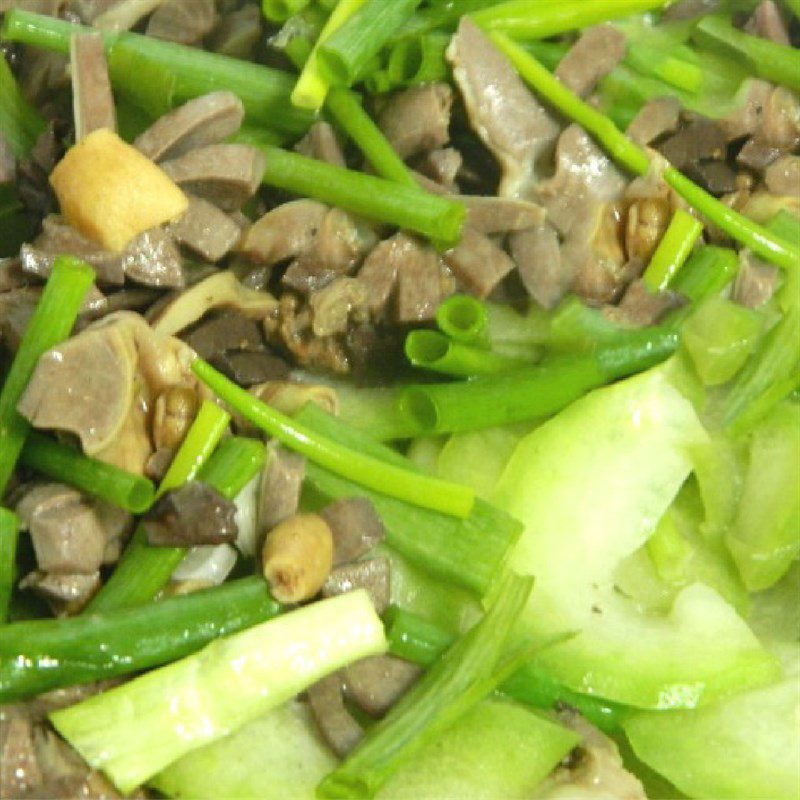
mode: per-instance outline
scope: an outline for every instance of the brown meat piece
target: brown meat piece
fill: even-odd
[[[663,18],[665,21],[670,22],[689,20],[715,12],[721,4],[721,0],[679,0],[679,2],[672,4],[664,11]]]
[[[789,34],[777,4],[774,0],[763,0],[757,7],[753,15],[745,26],[745,30],[752,34],[777,43],[784,46],[791,46]]]
[[[405,234],[397,234],[391,238],[380,242],[368,255],[358,273],[358,279],[367,291],[367,306],[374,317],[380,316],[390,299],[395,288],[398,270],[410,246],[410,241]]]
[[[436,310],[443,299],[454,290],[454,286],[448,290],[445,286],[446,280],[439,256],[432,246],[412,241],[398,270],[395,300],[395,319],[400,324],[424,322],[434,319]]]
[[[447,58],[453,66],[453,77],[461,92],[473,129],[500,164],[503,174],[498,194],[505,197],[518,197],[524,195],[532,182],[536,181],[538,160],[549,153],[559,134],[560,127],[523,83],[516,71],[504,56],[468,17],[463,17],[447,51]]]
[[[382,716],[405,694],[424,671],[416,665],[390,655],[368,657],[352,664],[343,670],[346,695],[368,714],[375,717]]]
[[[280,357],[262,349],[254,350],[245,349],[225,351],[210,358],[210,363],[235,383],[241,386],[248,387],[268,381],[280,379],[287,377],[289,372],[289,367],[285,360]]]
[[[311,310],[313,335],[320,337],[346,333],[351,318],[361,322],[366,321],[368,293],[366,287],[356,279],[347,277],[338,277],[326,286],[310,294],[309,305]]]
[[[67,613],[74,614],[81,610],[89,601],[101,585],[100,575],[99,571],[89,574],[68,574],[48,573],[38,570],[28,574],[19,584],[20,589],[30,589],[52,603],[56,609],[61,610],[66,606]]]
[[[771,84],[761,80],[751,80],[748,86],[747,95],[743,103],[733,112],[717,121],[725,132],[728,141],[733,141],[755,134],[762,122],[764,112],[773,89]]]
[[[615,321],[638,327],[644,327],[653,325],[660,321],[666,313],[680,306],[681,302],[680,297],[673,292],[666,291],[656,292],[650,292],[642,280],[635,280],[627,289],[618,306],[607,309],[607,316]]]
[[[427,152],[414,163],[416,170],[449,192],[457,191],[456,179],[463,164],[463,158],[458,150],[451,148],[439,148]]]
[[[725,158],[727,142],[724,130],[715,122],[704,118],[698,118],[691,121],[674,134],[657,146],[658,151],[676,168],[682,170],[703,160],[720,160]]]
[[[329,597],[345,593],[356,589],[363,588],[367,591],[376,611],[380,615],[385,611],[390,601],[390,569],[388,560],[384,558],[375,558],[346,564],[333,568],[321,589],[323,597]]]
[[[216,262],[225,257],[235,246],[242,234],[241,229],[231,217],[204,199],[190,195],[188,209],[179,219],[168,226],[169,233],[179,244],[183,245],[207,261]]]
[[[248,4],[237,10],[224,14],[209,38],[208,48],[214,52],[230,57],[248,61],[252,59],[253,52],[262,35],[262,15],[259,8],[252,4]]]
[[[123,253],[123,268],[126,276],[139,284],[157,288],[183,288],[185,282],[181,256],[172,237],[163,228],[153,228],[136,236],[127,246]]]
[[[685,170],[688,176],[712,194],[718,197],[736,190],[737,186],[737,174],[726,161],[703,161],[690,166]]]
[[[165,173],[183,189],[213,203],[225,211],[237,211],[256,193],[264,173],[265,157],[260,151],[251,146],[239,144],[212,144],[203,147],[199,147],[181,156],[163,162],[161,166]]]
[[[238,531],[235,519],[236,506],[211,486],[195,481],[190,481],[179,488],[162,496],[145,516],[142,523],[147,534],[148,543],[152,546],[182,547],[186,546],[213,545],[235,541]]]
[[[639,111],[626,129],[627,136],[637,143],[643,146],[648,145],[666,134],[675,132],[679,126],[681,106],[676,97],[662,97],[648,101]]]
[[[414,87],[394,94],[389,100],[378,116],[378,125],[396,152],[404,159],[442,147],[448,143],[452,92],[450,86],[444,83],[431,83]]]
[[[263,531],[271,530],[281,522],[297,513],[305,474],[305,459],[301,456],[272,443],[269,447],[269,457],[268,462],[262,474],[257,518],[259,528]]]
[[[33,729],[31,721],[22,713],[8,707],[0,710],[0,798],[11,800],[26,797],[28,792],[41,784],[42,774],[37,761],[33,738]]]
[[[244,236],[240,248],[241,253],[259,264],[270,265],[292,258],[296,258],[310,249],[329,210],[327,206],[312,200],[296,200],[281,205],[264,215],[250,227]]]
[[[734,301],[747,308],[756,309],[771,299],[780,284],[781,278],[778,268],[764,262],[745,250],[740,253],[740,267],[733,286],[732,297]]]
[[[600,80],[610,73],[624,58],[626,51],[626,38],[620,30],[609,24],[603,24],[586,29],[581,36],[559,63],[555,73],[556,77],[572,91],[582,97],[588,96]]]
[[[315,721],[322,736],[337,756],[344,758],[355,748],[364,736],[363,729],[346,707],[343,694],[344,686],[341,671],[326,676],[308,689],[308,701]]]
[[[16,180],[16,159],[6,138],[0,132],[0,187],[13,185]]]
[[[37,486],[25,495],[16,507],[21,523],[29,530],[39,569],[45,572],[68,575],[76,573],[86,575],[97,573],[103,561],[107,537],[91,503],[78,491],[63,485],[54,483]]]
[[[345,156],[334,129],[328,122],[318,121],[313,124],[306,135],[295,145],[295,150],[301,154],[340,167],[346,167]]]
[[[458,280],[469,292],[480,298],[486,298],[493,290],[514,268],[514,263],[507,253],[486,236],[466,227],[458,244],[444,254],[444,261]]]
[[[570,273],[564,270],[561,259],[560,244],[557,232],[549,224],[514,233],[508,238],[511,254],[518,268],[520,277],[527,292],[542,308],[551,309],[562,299],[569,287],[571,279]]]
[[[337,500],[325,507],[320,513],[327,523],[333,535],[334,546],[333,565],[337,566],[351,562],[361,557],[382,541],[385,536],[385,528],[372,503],[366,498],[354,497]]]
[[[99,32],[72,35],[70,42],[70,50],[75,137],[77,142],[92,132],[102,128],[116,130],[116,118],[115,109],[102,37]]]
[[[148,157],[156,161],[179,157],[198,147],[220,143],[238,131],[244,117],[244,109],[239,98],[230,91],[216,91],[193,99],[161,117],[134,140],[134,146]]]
[[[210,33],[217,21],[215,0],[164,0],[149,18],[146,34],[152,37],[186,45],[197,45]]]
[[[189,332],[182,336],[183,340],[202,358],[206,360],[230,350],[263,349],[264,341],[260,326],[255,320],[235,311],[224,311],[214,316],[205,319]]]
[[[454,198],[465,205],[467,212],[465,226],[483,234],[492,234],[526,230],[526,229],[543,225],[547,214],[541,206],[526,200],[473,195],[461,195]]]
[[[767,189],[774,194],[786,196],[800,196],[800,156],[792,155],[787,155],[780,158],[767,168],[764,178]]]

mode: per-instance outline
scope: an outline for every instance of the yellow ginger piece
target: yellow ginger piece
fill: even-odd
[[[151,228],[178,218],[188,208],[188,200],[180,188],[154,163],[108,129],[97,129],[71,148],[50,174],[50,182],[59,201],[62,213],[69,223],[84,235],[112,251],[121,251],[137,235]]]

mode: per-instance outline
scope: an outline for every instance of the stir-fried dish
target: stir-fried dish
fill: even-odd
[[[53,798],[559,800],[798,800],[800,781],[800,1],[780,0],[0,0],[0,799]]]

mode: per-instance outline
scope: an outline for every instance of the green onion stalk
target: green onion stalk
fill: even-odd
[[[94,273],[90,267],[80,260],[71,257],[59,256],[55,260],[52,272],[48,278],[36,308],[25,330],[20,344],[0,392],[0,497],[5,490],[23,447],[30,428],[29,424],[17,411],[17,404],[25,389],[41,356],[47,351],[68,337],[77,318],[83,300],[94,279]]]
[[[155,498],[155,489],[152,482],[142,476],[131,473],[83,454],[74,447],[62,444],[49,437],[34,432],[29,435],[20,457],[21,463],[53,480],[68,484],[112,504],[136,514],[141,514],[149,508]]]
[[[460,344],[483,347],[489,347],[488,322],[488,315],[486,307],[483,303],[471,295],[455,294],[441,303],[436,313],[436,322],[441,331],[452,340]]]
[[[408,334],[405,343],[405,355],[413,366],[456,377],[472,377],[480,375],[492,375],[518,369],[531,363],[524,360],[502,355],[483,348],[458,343],[439,332],[427,330],[415,330]]]
[[[103,612],[125,607],[133,607],[150,601],[166,584],[188,549],[177,547],[151,547],[147,542],[147,537],[143,526],[139,525],[121,559],[110,578],[88,605],[86,612]],[[158,489],[160,495],[198,477],[201,469],[214,451],[228,426],[231,416],[211,402],[205,401],[174,458]]]
[[[229,582],[220,586],[131,608],[120,608],[68,618],[17,622],[0,629],[0,703],[17,702],[50,690],[131,674],[179,659],[200,649],[209,642],[247,628],[276,616],[281,610],[279,604],[271,598],[263,579],[252,577]]]
[[[600,142],[615,161],[639,176],[646,175],[651,165],[646,152],[623,134],[610,119],[583,101],[566,87],[522,47],[514,42],[506,34],[495,31],[491,33],[492,40],[511,61],[525,82],[563,114],[581,125]],[[666,167],[662,178],[697,211],[734,239],[761,257],[785,269],[795,269],[800,263],[800,246],[789,243],[725,205],[694,183],[673,167]]]
[[[644,284],[652,292],[666,290],[672,283],[689,256],[694,246],[702,234],[703,226],[697,219],[681,209],[677,209],[672,219],[643,275]]]
[[[224,88],[233,92],[242,100],[248,122],[296,136],[306,131],[313,118],[307,111],[294,106],[288,101],[294,84],[292,76],[280,70],[199,49],[129,32],[103,32],[109,63],[115,63],[114,49],[118,48],[127,51],[125,56],[131,64],[137,64],[137,70],[118,69],[115,73],[117,80],[116,87],[139,97],[148,92],[148,87],[140,85],[142,78],[141,65],[149,62],[162,77],[170,74],[174,77],[173,102],[181,102],[206,93]],[[72,35],[92,29],[55,18],[32,13],[19,8],[12,8],[6,13],[0,33],[0,38],[67,55]],[[160,90],[164,85],[157,82]]]
[[[14,156],[20,158],[26,157],[39,136],[45,129],[45,122],[25,98],[15,80],[8,62],[3,57],[0,61],[0,129]]]
[[[372,94],[381,94],[400,88],[405,88],[431,82],[441,81],[447,78],[449,69],[444,55],[450,41],[450,35],[438,33],[423,33],[416,35],[410,35],[388,45],[384,68],[370,72],[364,79],[365,86]]]
[[[0,624],[6,621],[14,586],[16,549],[19,527],[18,519],[10,510],[0,507]]]
[[[272,22],[285,22],[293,16],[301,12],[310,4],[311,0],[262,0],[262,12],[265,18]]]
[[[446,651],[382,719],[369,729],[365,737],[337,768],[322,781],[317,790],[317,796],[325,798],[354,798],[373,797],[401,764],[406,761],[495,689],[528,653],[520,653],[505,662],[501,661],[505,645],[513,626],[526,603],[532,587],[532,579],[508,575],[499,589],[495,601],[480,622]]]
[[[739,268],[739,258],[734,250],[709,245],[705,245],[696,249],[672,282],[671,288],[687,297],[694,303],[698,303],[707,298],[715,296],[734,280]]]
[[[463,518],[469,514],[474,503],[474,493],[465,487],[435,478],[421,476],[411,471],[389,464],[384,464],[368,455],[350,450],[323,436],[317,435],[302,424],[262,402],[215,370],[207,363],[199,359],[193,363],[193,371],[210,389],[240,415],[288,448],[296,451],[315,463],[359,484],[413,504]]]

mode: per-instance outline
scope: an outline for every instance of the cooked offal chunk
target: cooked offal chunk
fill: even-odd
[[[444,261],[462,285],[471,293],[480,298],[486,298],[493,290],[514,268],[514,263],[506,252],[485,235],[469,228],[464,228],[460,242],[444,254]]]
[[[556,77],[572,91],[582,97],[589,95],[599,81],[612,71],[624,58],[626,50],[626,42],[625,35],[613,25],[603,24],[586,29],[579,39],[559,63],[555,73]]]
[[[337,500],[325,507],[320,513],[329,525],[333,536],[334,550],[333,563],[337,566],[356,560],[373,548],[385,538],[385,528],[375,508],[367,498],[354,497]]]
[[[452,104],[452,90],[449,85],[442,83],[430,83],[408,89],[397,93],[390,98],[378,117],[379,126],[394,149],[404,159],[442,147],[449,142],[450,113]]]

